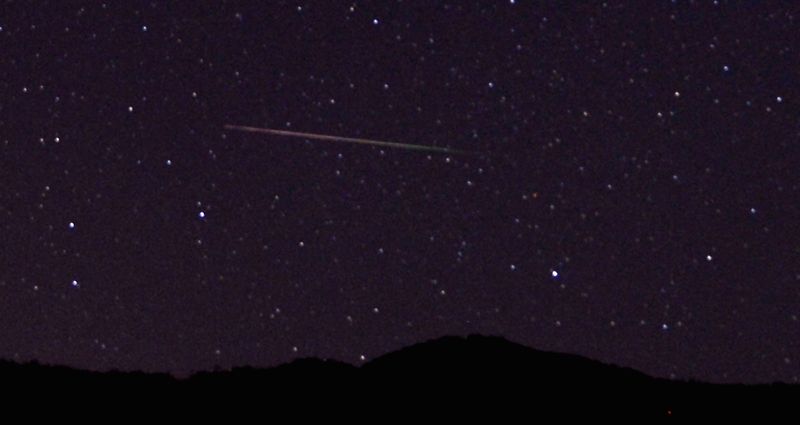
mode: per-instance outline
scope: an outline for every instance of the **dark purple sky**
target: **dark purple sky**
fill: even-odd
[[[408,345],[444,335],[492,334],[539,349],[575,353],[660,376],[726,382],[798,381],[800,374],[800,118],[800,11],[772,2],[691,1],[609,2],[584,5],[518,0],[514,1],[226,2],[213,7],[195,2],[37,2],[3,1],[0,25],[0,358],[62,364],[86,368],[185,372],[218,366],[272,366],[298,357],[317,356],[358,363]],[[474,157],[245,133],[223,129],[225,123],[455,148],[480,152]]]

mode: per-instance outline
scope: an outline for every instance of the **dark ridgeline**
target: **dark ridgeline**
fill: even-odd
[[[145,400],[162,407],[200,409],[224,406],[228,401],[245,410],[299,408],[298,414],[320,413],[333,408],[338,410],[361,409],[400,415],[424,411],[454,417],[481,415],[527,415],[522,417],[541,418],[545,415],[604,417],[721,417],[796,415],[800,402],[800,386],[786,384],[738,385],[677,381],[654,378],[631,369],[601,363],[580,356],[539,351],[496,337],[474,335],[467,337],[445,337],[408,347],[373,360],[359,367],[333,360],[301,359],[269,369],[240,368],[197,373],[182,380],[171,375],[112,371],[107,373],[83,371],[60,366],[0,362],[0,379],[5,393],[11,391],[22,399],[28,396],[43,400],[79,402],[83,400],[120,406]]]

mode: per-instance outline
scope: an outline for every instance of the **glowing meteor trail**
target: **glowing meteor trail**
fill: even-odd
[[[358,138],[344,137],[312,133],[282,130],[236,125],[225,125],[224,128],[232,130],[292,137],[321,140],[363,144],[405,149],[423,151],[436,152],[454,154],[471,154],[472,152],[458,150],[441,147],[401,143]]]

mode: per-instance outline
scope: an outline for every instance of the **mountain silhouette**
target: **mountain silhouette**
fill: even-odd
[[[464,417],[476,418],[479,414],[519,414],[538,417],[544,415],[604,417],[718,417],[752,415],[797,415],[796,406],[800,405],[800,386],[784,384],[752,385],[713,384],[655,378],[631,369],[606,364],[575,355],[539,351],[496,337],[472,335],[467,337],[445,337],[404,348],[377,358],[359,367],[334,360],[301,359],[269,369],[246,367],[197,373],[181,380],[165,373],[151,374],[132,372],[93,372],[35,363],[22,364],[0,361],[0,385],[22,398],[28,395],[41,400],[89,399],[96,403],[124,406],[126,401],[143,398],[161,407],[219,405],[228,402],[245,409],[267,403],[271,408],[297,406],[318,409],[372,409],[399,414],[417,411],[446,413],[447,418]]]

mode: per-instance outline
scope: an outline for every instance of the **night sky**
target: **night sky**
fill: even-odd
[[[723,382],[797,382],[800,375],[800,9],[791,2],[665,1],[570,3],[521,1],[394,1],[376,1],[122,2],[2,1],[0,20],[0,358],[101,370],[192,371],[250,365],[264,368],[311,355],[359,364],[399,348],[446,335],[494,334],[537,349],[578,354],[665,377]],[[444,147],[476,154],[439,153],[240,132],[224,125],[240,125]]]

